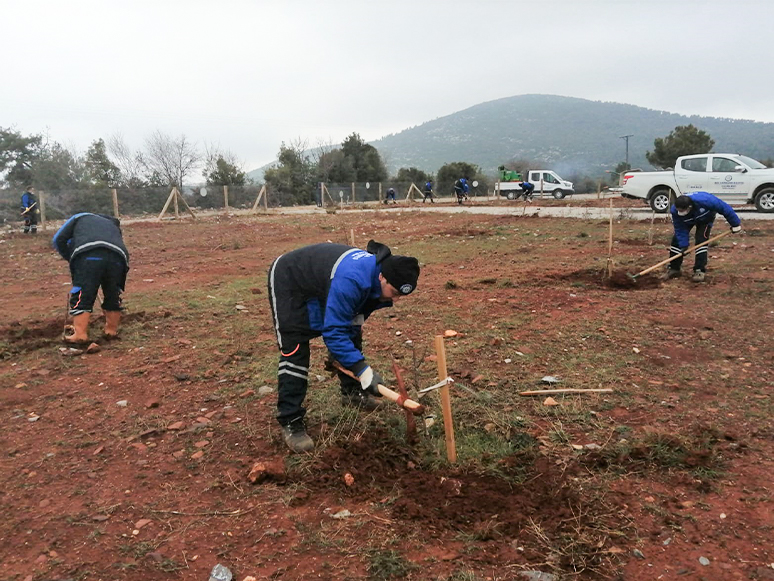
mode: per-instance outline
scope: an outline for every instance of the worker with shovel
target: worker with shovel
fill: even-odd
[[[40,214],[40,210],[38,206],[38,202],[34,192],[35,191],[33,187],[27,187],[21,198],[21,215],[24,222],[23,232],[26,233],[37,234],[38,215]]]
[[[689,246],[691,228],[696,227],[695,238],[696,245],[694,269],[692,278],[693,282],[704,282],[705,278],[708,259],[708,245],[699,246],[709,239],[712,227],[717,213],[722,214],[731,227],[731,232],[736,233],[741,231],[741,220],[729,205],[712,194],[700,191],[678,197],[672,206],[671,210],[674,232],[670,248],[670,257],[677,256],[669,265],[664,277],[667,280],[681,276],[681,268],[684,252]]]
[[[104,296],[101,307],[105,314],[104,338],[109,340],[117,337],[121,311],[121,294],[124,290],[127,273],[129,269],[129,254],[123,241],[119,220],[110,216],[90,213],[79,213],[71,217],[55,234],[52,242],[53,246],[63,258],[69,262],[72,281],[72,288],[69,295],[69,313],[73,318],[73,334],[64,338],[67,343],[83,344],[88,342],[88,328],[90,316],[100,286]]]
[[[368,410],[379,408],[379,385],[385,382],[368,364],[362,352],[362,324],[375,309],[392,306],[393,301],[414,291],[416,287],[420,270],[417,258],[393,255],[388,247],[370,240],[366,251],[341,244],[323,243],[300,248],[276,258],[268,272],[268,292],[279,349],[277,419],[281,426],[285,443],[293,452],[308,452],[314,448],[314,443],[307,433],[304,421],[306,411],[303,404],[307,392],[310,357],[309,339],[321,336],[331,355],[347,372],[339,371],[342,404]]]

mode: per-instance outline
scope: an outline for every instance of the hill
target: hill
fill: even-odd
[[[651,169],[645,158],[645,151],[652,150],[654,138],[665,136],[677,126],[691,124],[709,133],[715,141],[714,151],[740,152],[758,159],[774,158],[774,124],[744,120],[682,115],[624,104],[550,95],[520,95],[479,104],[464,110],[382,138],[372,143],[382,154],[392,174],[400,167],[414,166],[433,173],[446,162],[466,161],[478,164],[485,172],[494,172],[499,165],[514,159],[525,159],[538,162],[564,175],[582,174],[599,175],[625,159],[625,142],[619,137],[632,133],[629,143],[629,161],[633,167]]]

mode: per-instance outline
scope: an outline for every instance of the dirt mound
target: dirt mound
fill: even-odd
[[[657,288],[661,286],[661,281],[658,276],[652,274],[648,274],[635,278],[625,271],[614,271],[610,277],[605,279],[605,286],[618,289],[633,289],[631,290]]]

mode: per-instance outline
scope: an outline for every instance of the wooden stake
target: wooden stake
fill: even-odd
[[[192,210],[185,200],[181,193],[180,193],[178,189],[177,193],[178,197],[194,220],[196,220],[196,217]]]
[[[609,244],[608,248],[607,271],[608,277],[612,277],[613,271],[612,251],[613,247],[613,201],[614,200],[610,199],[610,205],[609,228]]]
[[[114,217],[119,218],[120,218],[119,211],[117,192],[118,191],[114,188],[115,189],[111,189],[112,196],[113,208]]]
[[[649,235],[649,245],[653,245],[653,230],[655,215],[657,214],[653,210],[650,224]]]
[[[173,202],[175,214],[176,219],[179,219],[179,213],[178,194],[178,190],[176,186],[173,190],[174,193],[173,198]]]
[[[229,208],[228,188],[227,184],[223,186],[224,196],[224,207],[227,212]]]
[[[251,213],[255,213],[260,202],[263,197],[264,199],[264,209],[266,209],[266,199],[265,201],[266,193],[266,185],[264,184],[261,189],[256,199],[252,208]]]
[[[352,204],[353,206],[355,205],[356,197],[356,191],[355,182],[352,182],[351,185],[352,200]]]
[[[176,188],[173,188],[164,206],[157,219],[158,220],[160,221],[166,212],[176,192]]]
[[[350,229],[348,238],[348,242],[350,246],[355,247],[355,241],[354,230]]]
[[[40,190],[38,197],[40,208],[40,219],[41,229],[44,230],[46,229],[46,222],[45,199],[45,192]]]
[[[439,389],[442,406],[447,453],[447,457],[450,463],[456,463],[456,448],[454,436],[454,430],[449,389],[449,385],[445,385]],[[435,347],[437,359],[438,373],[439,381],[444,380],[448,377],[447,370],[444,337],[441,335],[435,335]]]
[[[528,396],[550,394],[563,394],[568,393],[572,394],[587,393],[613,393],[613,389],[608,388],[590,389],[578,389],[568,388],[566,389],[557,389],[539,390],[535,390],[520,392],[519,395]]]
[[[412,444],[416,443],[417,437],[416,422],[414,416],[410,410],[405,409],[406,421],[406,439],[407,443]],[[392,365],[393,371],[396,377],[396,382],[398,386],[398,393],[404,398],[408,399],[408,394],[397,361],[393,359]]]

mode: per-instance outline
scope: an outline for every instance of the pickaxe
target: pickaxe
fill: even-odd
[[[384,397],[394,402],[401,407],[410,411],[415,415],[420,415],[424,413],[424,406],[415,401],[407,398],[387,387],[379,383],[378,387],[379,393]],[[337,361],[330,361],[330,365],[337,370],[354,379],[360,380],[353,372],[346,368]]]
[[[703,246],[709,245],[711,243],[732,233],[730,229],[699,244],[692,245],[684,251],[660,262],[634,275],[630,274],[628,275],[632,280],[636,280],[637,278],[654,270],[680,257],[684,257],[692,251]]]
[[[30,206],[25,208],[25,209],[21,214],[22,216],[26,214],[32,210],[37,204],[37,202],[35,202]]]

